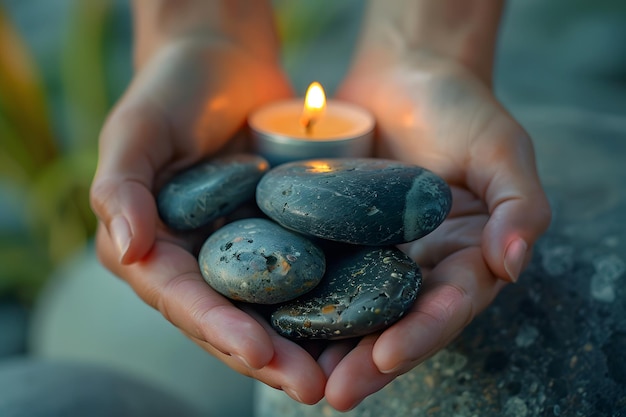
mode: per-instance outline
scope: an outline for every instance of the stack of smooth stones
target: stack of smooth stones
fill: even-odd
[[[282,335],[296,339],[337,339],[361,336],[381,330],[400,319],[413,305],[421,285],[421,273],[417,264],[394,245],[420,239],[438,227],[450,211],[452,199],[448,185],[433,173],[420,167],[391,160],[362,158],[322,159],[292,162],[269,169],[269,164],[259,156],[242,154],[220,158],[200,164],[175,176],[160,192],[157,199],[160,216],[171,229],[181,232],[204,228],[253,200],[263,213],[258,217],[237,220],[220,227],[210,235],[200,250],[198,259],[202,275],[211,287],[232,300],[265,305],[269,308],[271,325]]]

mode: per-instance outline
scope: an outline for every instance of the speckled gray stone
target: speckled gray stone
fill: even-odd
[[[224,226],[208,238],[199,253],[199,262],[202,274],[206,281],[217,291],[231,299],[260,304],[274,304],[290,300],[312,290],[320,281],[325,271],[326,260],[322,250],[302,236],[287,230],[268,220],[262,219],[243,219]]]
[[[280,307],[272,313],[271,324],[281,334],[289,338],[326,339],[339,339],[360,336],[383,329],[400,319],[413,304],[421,285],[421,273],[419,267],[406,255],[395,247],[374,248],[368,247],[345,247],[344,251],[336,251],[336,259],[329,259],[326,274],[319,286],[308,294]]]
[[[195,166],[174,176],[161,190],[157,199],[157,204],[160,217],[171,229],[182,231],[197,229],[209,224],[222,216],[229,214],[243,203],[254,198],[255,188],[262,175],[268,170],[269,166],[266,160],[259,156],[243,154],[239,154],[218,158]]]
[[[391,160],[358,158],[354,159],[329,159],[294,162],[274,168],[265,175],[257,186],[257,204],[267,215],[286,228],[325,239],[356,244],[377,246],[403,243],[415,240],[431,232],[445,219],[451,207],[451,192],[446,183],[433,173],[420,167]]]

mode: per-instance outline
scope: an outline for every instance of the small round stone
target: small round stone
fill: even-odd
[[[158,196],[157,203],[159,214],[164,223],[174,230],[185,231],[200,228],[233,211],[243,203],[254,198],[256,186],[261,177],[269,168],[267,161],[260,156],[243,154],[237,154],[223,157],[199,164],[175,176],[163,187]]]
[[[416,263],[396,247],[375,248],[367,247],[346,248],[338,253],[335,259],[329,259],[325,276],[321,283],[311,292],[276,309],[271,315],[271,324],[281,335],[295,339],[339,339],[366,335],[388,327],[402,317],[414,303],[421,284],[421,272]]]
[[[263,219],[244,219],[226,225],[210,236],[204,244],[199,255],[199,263],[202,275],[209,285],[225,296],[234,300],[260,304],[275,304],[293,299],[313,289],[320,281],[325,271],[326,260],[323,251],[303,236],[287,230],[271,221]]]
[[[301,161],[281,165],[269,171],[258,184],[256,197],[258,205],[265,214],[283,226],[301,233],[335,241],[364,245],[382,246],[409,242],[425,236],[439,226],[449,213],[452,201],[450,189],[444,181],[433,173],[420,167],[391,160],[358,158],[354,159],[328,159]]]

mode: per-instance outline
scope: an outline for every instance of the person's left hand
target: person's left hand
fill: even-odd
[[[328,377],[325,393],[327,401],[338,410],[350,409],[400,375],[408,371],[451,342],[476,315],[488,306],[507,281],[516,281],[523,267],[530,259],[532,245],[549,225],[550,209],[536,172],[532,143],[525,132],[495,99],[489,87],[465,68],[449,60],[426,59],[418,63],[360,68],[349,75],[338,94],[343,99],[357,103],[371,110],[377,119],[379,139],[376,155],[418,164],[437,173],[451,185],[453,196],[452,212],[439,228],[426,237],[401,247],[423,268],[424,285],[413,308],[403,319],[381,333],[368,336],[357,342],[337,342],[326,349],[318,360]]]

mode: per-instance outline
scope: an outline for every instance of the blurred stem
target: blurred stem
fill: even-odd
[[[62,51],[61,72],[68,108],[68,130],[69,147],[76,150],[95,148],[99,131],[109,108],[105,78],[103,52],[105,26],[112,4],[111,0],[74,0],[69,26]]]
[[[30,217],[34,220],[33,229],[44,233],[39,239],[48,242],[48,253],[53,263],[58,263],[86,243],[88,239],[95,230],[96,220],[89,207],[88,196],[89,185],[95,169],[95,152],[73,152],[52,163],[42,171],[38,181],[32,185],[30,192],[31,201],[29,206],[33,208],[34,215]]]
[[[30,153],[21,137],[16,131],[10,120],[6,116],[4,112],[0,112],[0,177],[6,177],[19,184],[24,185],[28,184],[33,178],[37,170],[37,166],[36,162]]]

